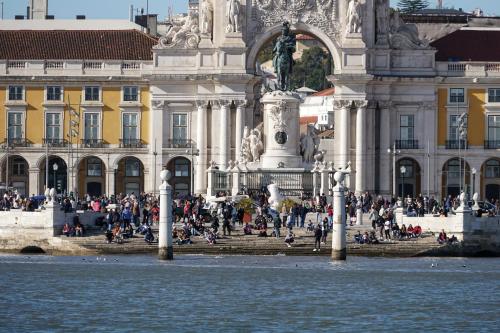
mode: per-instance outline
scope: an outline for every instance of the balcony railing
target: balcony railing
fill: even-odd
[[[468,145],[467,145],[465,140],[446,140],[446,149],[466,149]]]
[[[144,148],[145,146],[144,142],[142,140],[138,139],[121,139],[120,142],[120,148]]]
[[[500,140],[485,140],[484,145],[484,149],[500,149]]]
[[[100,139],[82,139],[81,142],[82,148],[103,148],[104,146],[104,141]]]
[[[418,144],[418,140],[396,140],[396,149],[419,149]]]
[[[169,139],[167,144],[167,148],[189,148],[193,147],[193,141],[189,139]]]
[[[5,139],[4,140],[3,145],[7,145],[10,147],[28,147],[29,142],[28,141],[26,138],[7,138]]]
[[[44,138],[43,140],[43,144],[44,146],[48,145],[50,147],[66,147],[68,142],[64,139],[50,138]]]

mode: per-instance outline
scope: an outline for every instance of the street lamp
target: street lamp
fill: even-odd
[[[2,144],[2,149],[6,150],[5,151],[6,161],[6,170],[5,187],[5,192],[8,192],[9,182],[9,150],[10,148],[9,139],[7,139],[5,144],[3,146]]]
[[[478,171],[474,168],[471,169],[472,177],[472,197],[475,193],[475,177],[477,172]]]
[[[54,187],[56,190],[57,192],[56,179],[56,173],[58,169],[58,165],[55,161],[53,165],[54,179]]]
[[[396,156],[400,154],[400,150],[396,150],[396,144],[394,141],[393,148],[388,148],[387,151],[388,154],[392,154],[392,159],[393,157],[392,164],[393,164],[392,168],[393,172],[392,177],[393,178],[392,185],[392,197],[395,198],[396,196]]]
[[[155,137],[154,144],[154,148],[153,155],[154,159],[153,176],[154,177],[153,182],[154,183],[153,190],[153,197],[156,198],[156,185],[157,187],[156,180],[156,171],[157,167],[156,165],[157,161],[157,157],[158,153],[156,149],[157,148],[156,146],[157,140]]]
[[[402,178],[402,192],[403,206],[403,210],[405,205],[405,201],[404,184],[404,177],[406,172],[406,168],[404,165],[400,167],[400,171]]]

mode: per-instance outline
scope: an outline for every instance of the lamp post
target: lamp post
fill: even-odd
[[[395,141],[392,148],[388,148],[387,151],[388,154],[392,154],[392,172],[393,170],[392,177],[392,197],[395,198],[396,196],[396,156],[400,154],[400,150],[396,150],[396,144]]]
[[[406,172],[406,168],[404,165],[400,167],[400,171],[402,178],[402,192],[403,206],[403,210],[405,205],[405,201],[404,184],[404,177]]]
[[[156,174],[157,166],[156,166],[158,151],[157,153],[156,146],[157,140],[155,137],[154,144],[154,148],[153,155],[154,159],[153,176],[153,197],[156,198]]]
[[[56,178],[56,174],[58,169],[58,165],[55,161],[53,165],[54,181],[54,187],[56,190],[57,192],[57,187],[56,183],[57,185]]]
[[[476,194],[475,193],[475,177],[477,172],[478,171],[474,168],[471,169],[472,177],[472,195]]]

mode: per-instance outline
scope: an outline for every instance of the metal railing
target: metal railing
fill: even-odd
[[[484,143],[484,149],[500,149],[500,140],[485,140]]]
[[[272,183],[277,184],[281,194],[288,196],[295,196],[312,195],[314,190],[313,185],[313,174],[310,172],[254,172],[250,173],[240,173],[240,184],[248,191],[259,191],[263,189],[267,189],[267,186]]]
[[[189,139],[169,139],[167,143],[167,148],[189,148],[193,147],[193,140]]]
[[[43,144],[44,146],[48,145],[50,147],[66,147],[68,143],[67,140],[63,139],[53,138],[43,138]]]
[[[81,144],[82,148],[103,148],[104,146],[104,141],[101,139],[81,139]]]
[[[418,140],[396,140],[396,149],[419,149],[418,144]]]
[[[467,145],[468,146],[466,141],[464,140],[446,140],[446,141],[445,145],[446,149],[466,149]]]
[[[9,146],[10,147],[28,147],[29,142],[28,141],[26,138],[5,138],[3,144],[5,144]]]
[[[144,148],[145,146],[144,142],[140,139],[120,139],[120,148]]]

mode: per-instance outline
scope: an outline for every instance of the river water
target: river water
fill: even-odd
[[[388,332],[392,331],[429,332],[500,332],[500,259],[429,258],[395,259],[351,257],[344,263],[333,263],[323,257],[247,256],[177,256],[173,262],[161,262],[151,256],[68,257],[0,255],[0,332],[255,332]]]

